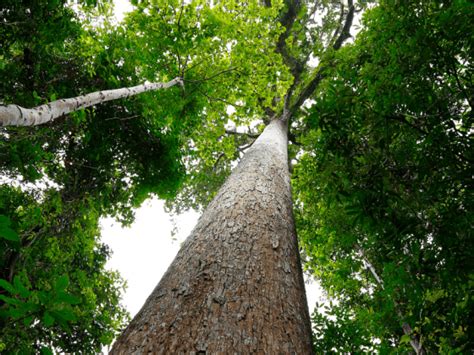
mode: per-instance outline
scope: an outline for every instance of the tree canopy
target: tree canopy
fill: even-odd
[[[472,348],[473,239],[472,234],[472,95],[472,35],[472,6],[464,2],[424,2],[420,4],[384,2],[364,14],[364,27],[353,44],[338,53],[335,66],[320,89],[315,102],[306,118],[301,140],[306,154],[300,159],[294,178],[300,225],[299,234],[307,256],[307,267],[321,278],[322,284],[339,301],[328,307],[326,315],[314,313],[315,326],[321,333],[318,350],[333,347],[341,352],[356,351],[362,346],[386,352],[398,344],[401,351],[409,344],[409,338],[403,334],[401,326],[406,321],[428,352],[464,352]],[[380,339],[380,344],[373,346],[373,338]]]
[[[182,78],[185,85],[98,105],[36,127],[0,127],[0,343],[1,350],[23,353],[43,351],[93,352],[110,343],[128,319],[119,299],[124,283],[117,274],[103,268],[110,252],[100,241],[99,218],[110,214],[126,224],[133,222],[133,210],[152,194],[167,200],[168,207],[175,211],[206,206],[235,164],[273,116],[290,116],[290,159],[295,213],[304,269],[319,280],[331,302],[316,305],[313,318],[315,352],[408,352],[418,343],[428,354],[472,351],[474,264],[472,173],[473,65],[474,7],[468,0],[403,2],[393,0],[369,1],[204,1],[152,0],[132,1],[134,8],[119,25],[111,20],[112,2],[87,0],[73,6],[65,1],[7,1],[0,10],[0,103],[31,107],[58,99],[103,90]]]

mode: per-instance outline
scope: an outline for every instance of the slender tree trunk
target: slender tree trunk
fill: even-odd
[[[133,96],[144,92],[162,89],[166,89],[177,84],[183,84],[182,78],[176,78],[166,83],[155,83],[145,84],[127,88],[99,91],[77,97],[57,100],[31,109],[27,109],[13,104],[5,106],[0,106],[0,126],[31,126],[43,124],[62,116],[81,109],[105,102],[122,98]]]
[[[292,212],[292,204],[287,155],[287,124],[280,120],[273,120],[249,150],[210,204],[169,268],[142,308],[113,346],[111,354],[195,354],[199,353],[218,354],[312,354],[310,323]]]

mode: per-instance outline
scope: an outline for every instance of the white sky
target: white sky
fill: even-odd
[[[111,247],[113,254],[107,264],[107,268],[119,271],[123,278],[127,281],[128,287],[123,296],[123,303],[133,317],[140,309],[143,304],[163,275],[179,250],[180,244],[189,234],[196,223],[199,216],[196,212],[190,211],[174,218],[175,222],[178,227],[178,233],[173,241],[172,235],[173,225],[171,221],[171,216],[163,210],[163,201],[156,199],[149,199],[136,212],[136,220],[130,228],[122,228],[120,224],[109,218],[101,219],[102,241]],[[306,285],[309,308],[312,313],[315,302],[320,299],[320,291],[315,281]]]
[[[136,314],[159,281],[178,252],[180,244],[189,234],[196,223],[199,216],[196,212],[191,211],[174,218],[178,229],[178,233],[173,241],[172,235],[173,225],[171,221],[171,216],[166,213],[163,208],[163,202],[157,199],[149,199],[136,212],[136,220],[130,228],[123,228],[111,218],[105,218],[101,220],[102,236],[102,241],[109,245],[113,252],[112,256],[107,264],[107,268],[119,271],[123,278],[127,281],[128,287],[123,296],[123,303],[132,316]],[[312,312],[316,302],[321,300],[321,292],[315,281],[306,284],[307,295],[310,312]],[[117,20],[123,19],[124,12],[130,11],[132,8],[129,2],[125,0],[114,0],[116,7],[115,11]]]
[[[123,19],[126,12],[130,12],[133,8],[129,0],[113,0],[114,4],[114,13],[116,18],[119,22]]]
[[[170,216],[164,211],[163,202],[155,198],[147,200],[136,212],[136,220],[130,228],[123,228],[111,218],[101,219],[102,241],[111,247],[113,254],[107,264],[107,268],[117,270],[127,282],[128,286],[123,298],[124,304],[132,316],[137,313],[164,273],[173,260],[179,249],[181,243],[189,234],[196,223],[199,215],[191,211],[174,218],[179,229],[178,236],[172,237],[173,224]]]

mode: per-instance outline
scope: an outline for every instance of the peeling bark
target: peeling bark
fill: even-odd
[[[218,354],[311,354],[311,331],[292,211],[292,202],[287,157],[287,124],[280,120],[273,120],[249,150],[210,204],[169,268],[142,308],[113,346],[111,354],[195,354],[199,353]]]
[[[57,118],[75,111],[98,104],[109,101],[132,96],[145,92],[168,88],[178,84],[183,84],[182,78],[176,78],[166,83],[156,83],[144,84],[132,87],[100,91],[72,98],[62,99],[51,102],[31,109],[27,109],[13,104],[5,106],[0,106],[0,126],[32,126],[47,123]]]

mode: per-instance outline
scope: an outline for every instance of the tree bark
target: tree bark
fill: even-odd
[[[140,311],[114,344],[111,354],[196,354],[200,353],[217,354],[311,354],[311,331],[292,210],[292,204],[287,155],[287,124],[280,120],[273,120],[248,151],[208,207],[167,271]]]
[[[176,78],[166,83],[156,83],[144,84],[132,87],[109,90],[99,91],[77,97],[57,100],[31,109],[27,109],[15,104],[4,106],[0,106],[0,126],[31,126],[43,124],[62,116],[81,109],[105,102],[118,99],[137,95],[144,92],[162,89],[166,89],[177,84],[183,84],[182,78]]]

